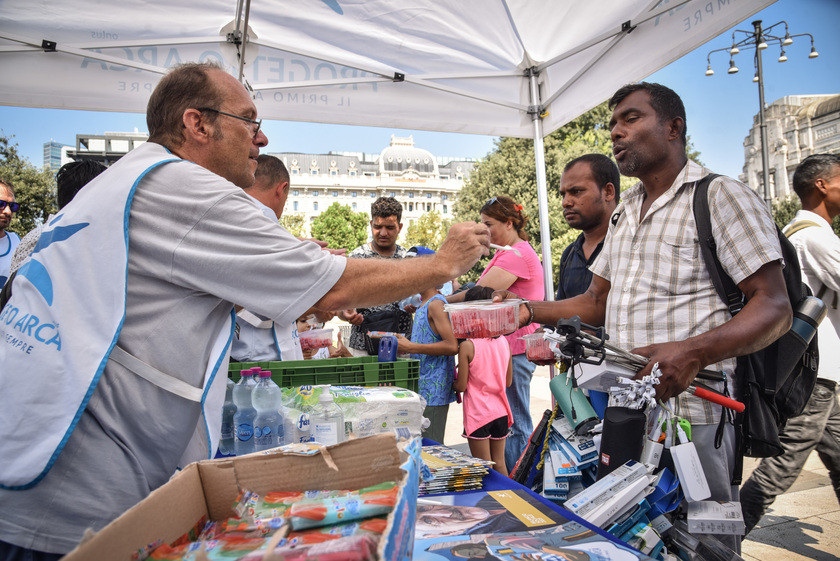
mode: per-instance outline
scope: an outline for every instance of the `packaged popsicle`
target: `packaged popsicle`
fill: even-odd
[[[361,489],[358,493],[352,493],[345,496],[314,500],[301,501],[292,505],[287,514],[293,531],[362,519],[389,513],[395,505],[398,489],[395,483],[379,484],[377,487]]]

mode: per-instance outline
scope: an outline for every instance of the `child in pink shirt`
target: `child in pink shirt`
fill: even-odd
[[[454,382],[454,390],[464,392],[463,401],[464,431],[463,436],[467,439],[472,457],[495,462],[494,469],[503,475],[508,476],[505,459],[505,442],[513,420],[505,389],[511,385],[513,378],[512,356],[509,344],[504,337],[488,339],[466,339],[460,344],[457,376]],[[468,292],[465,300],[483,299],[481,294],[485,287],[476,287]]]

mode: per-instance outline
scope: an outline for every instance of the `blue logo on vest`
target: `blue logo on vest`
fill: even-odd
[[[54,243],[65,241],[90,224],[88,223],[80,223],[69,226],[59,226],[43,232],[32,254],[32,258],[18,270],[18,276],[27,278],[45,300],[49,306],[52,306],[54,294],[51,278],[46,268],[39,262],[35,260],[34,256]],[[59,221],[63,216],[59,216],[51,222],[51,225]]]

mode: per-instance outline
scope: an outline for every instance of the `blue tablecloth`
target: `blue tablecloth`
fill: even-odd
[[[491,469],[489,473],[485,476],[483,481],[484,485],[483,489],[479,491],[461,491],[456,493],[463,494],[491,491],[512,490],[522,490],[528,493],[533,498],[546,505],[569,520],[576,522],[617,544],[627,547],[627,544],[623,542],[614,536],[595,526],[559,505],[534,492],[529,488]],[[432,446],[439,445],[439,443],[423,437],[422,442],[423,446]],[[444,493],[446,494],[426,495],[430,497],[454,494],[452,493]],[[646,558],[643,554],[639,554]]]

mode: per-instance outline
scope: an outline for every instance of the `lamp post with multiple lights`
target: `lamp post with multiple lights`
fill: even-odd
[[[762,51],[767,49],[769,45],[778,45],[780,49],[780,55],[777,61],[781,63],[788,60],[784,49],[793,43],[793,37],[810,37],[811,47],[808,58],[813,59],[819,56],[814,46],[814,39],[811,34],[805,33],[790,35],[787,22],[781,21],[763,29],[761,20],[752,21],[753,31],[734,30],[732,34],[732,47],[711,50],[707,55],[707,69],[704,75],[709,76],[715,75],[711,65],[710,58],[713,53],[725,51],[730,54],[728,74],[736,74],[739,70],[734,61],[734,56],[742,50],[755,49],[754,59],[756,72],[752,82],[758,82],[759,102],[760,106],[759,115],[764,192],[764,199],[767,205],[771,207],[771,199],[769,179],[767,131],[765,117],[765,109],[762,62]],[[782,37],[774,35],[770,32],[779,25],[784,25],[785,33]],[[736,41],[736,34],[743,34],[741,41]]]

